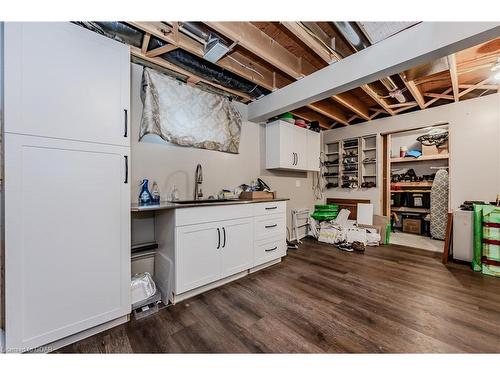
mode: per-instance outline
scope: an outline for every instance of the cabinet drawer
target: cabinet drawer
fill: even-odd
[[[195,224],[205,223],[242,218],[253,217],[253,209],[252,204],[235,204],[237,205],[218,206],[214,207],[215,206],[196,207],[176,209],[175,216],[176,214],[176,219],[175,223],[176,227]]]
[[[279,237],[285,238],[286,234],[285,213],[280,213],[278,214],[268,215],[256,217],[254,221],[255,240],[259,240],[272,237]]]
[[[254,258],[255,260],[254,265],[257,266],[270,261],[277,259],[286,255],[286,242],[284,237],[281,236],[259,241],[256,242],[254,248]]]
[[[254,212],[254,216],[269,215],[280,213],[285,213],[286,209],[286,203],[285,201],[282,201],[278,202],[273,202],[259,203],[253,204]]]

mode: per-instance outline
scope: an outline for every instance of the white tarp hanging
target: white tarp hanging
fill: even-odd
[[[225,97],[207,92],[184,84],[154,70],[145,67],[143,71],[141,97],[143,104],[143,110],[140,129],[139,139],[148,134],[156,134],[166,141],[180,145],[232,153],[238,153],[240,139],[242,119],[240,114],[233,104]]]

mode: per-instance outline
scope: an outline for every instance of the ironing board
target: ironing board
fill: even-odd
[[[430,197],[431,214],[430,221],[430,229],[431,237],[435,239],[444,240],[446,235],[447,218],[448,210],[449,179],[448,172],[443,169],[439,169],[436,174],[431,190]]]

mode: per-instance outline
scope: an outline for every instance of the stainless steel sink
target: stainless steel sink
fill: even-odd
[[[173,201],[170,203],[183,204],[202,204],[219,203],[235,201],[239,200],[237,199],[206,199],[202,200],[185,200]]]

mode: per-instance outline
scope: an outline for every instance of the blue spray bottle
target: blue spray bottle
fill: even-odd
[[[148,181],[149,180],[145,179],[141,181],[141,186],[139,195],[138,200],[139,206],[147,206],[153,204],[153,198],[148,188]]]

